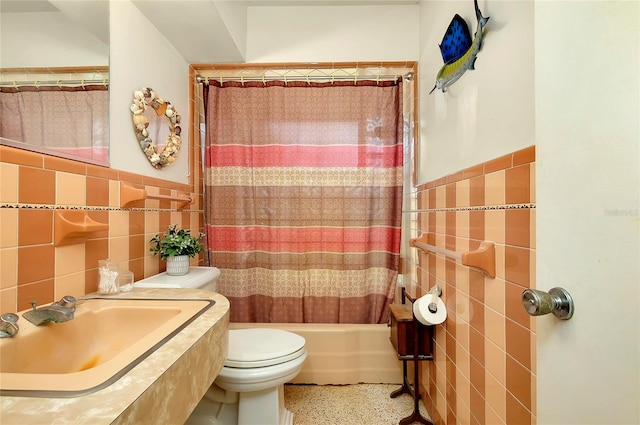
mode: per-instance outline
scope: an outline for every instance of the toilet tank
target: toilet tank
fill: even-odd
[[[200,289],[216,291],[216,281],[220,274],[220,270],[215,267],[191,266],[187,274],[180,276],[173,276],[169,275],[165,272],[143,279],[135,283],[134,287],[149,288],[181,288]]]

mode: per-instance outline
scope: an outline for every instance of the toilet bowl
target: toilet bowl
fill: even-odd
[[[294,416],[284,407],[284,384],[297,376],[300,371],[307,356],[304,338],[294,333],[274,329],[261,328],[257,329],[229,330],[229,345],[228,358],[213,385],[225,390],[223,397],[232,402],[223,407],[232,412],[224,412],[219,407],[218,421],[219,425],[292,425]],[[217,400],[223,403],[219,390],[216,396],[209,394],[211,402]]]
[[[229,342],[227,358],[220,373],[186,422],[186,425],[293,425],[293,415],[284,407],[284,384],[297,376],[300,371],[307,356],[304,338],[292,332],[266,328],[229,330]],[[170,277],[166,272],[135,282],[135,287],[159,288],[185,288],[215,290],[215,282],[221,273],[216,267],[190,267],[188,275]]]

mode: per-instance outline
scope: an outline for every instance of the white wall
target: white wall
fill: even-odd
[[[402,6],[348,6],[248,7],[247,62],[299,62],[364,61],[416,61],[418,57],[418,5],[404,5]]]
[[[105,44],[89,33],[60,12],[42,12],[38,13],[2,13],[0,45],[1,60],[0,67],[8,68],[29,67],[67,67],[90,66],[108,66],[109,54],[109,46]]]
[[[141,13],[129,0],[118,0],[110,2],[110,31],[111,35],[110,78],[110,160],[111,168],[188,184],[189,165],[188,160],[189,141],[188,136],[189,114],[189,66],[176,50]],[[151,87],[166,101],[171,102],[182,117],[182,146],[176,161],[160,171],[153,168],[140,148],[133,129],[130,107],[134,92],[144,86]]]
[[[534,129],[534,50],[533,1],[509,1],[479,0],[479,6],[484,17],[490,17],[486,30],[483,49],[478,55],[474,70],[469,70],[444,93],[438,90],[429,95],[429,91],[433,88],[437,73],[443,64],[439,46],[451,20],[456,13],[466,20],[472,37],[478,27],[472,0],[456,1],[428,0],[420,3],[420,73],[419,77],[420,129],[418,181],[424,183],[447,175],[468,167],[535,144]]]
[[[633,1],[544,1],[535,3],[537,218],[537,288],[546,290],[557,285],[566,288],[576,301],[576,315],[566,323],[549,316],[536,318],[538,338],[538,424],[640,424],[640,142],[640,3]]]

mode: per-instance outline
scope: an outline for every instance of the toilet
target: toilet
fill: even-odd
[[[294,333],[277,329],[258,328],[229,330],[229,344],[227,358],[221,371],[187,421],[186,425],[293,425],[293,414],[284,407],[284,384],[297,376],[300,371],[307,356],[304,338]],[[188,275],[170,276],[165,272],[136,282],[135,287],[156,288],[161,287],[203,289],[215,291],[215,282],[221,273],[216,267],[190,267]]]
[[[307,356],[304,338],[294,333],[276,329],[261,328],[230,330],[228,357],[213,386],[193,412],[187,424],[194,425],[212,424],[203,420],[210,416],[210,412],[214,412],[217,420],[214,424],[227,425],[293,425],[293,415],[284,407],[284,384],[297,376],[300,371]]]

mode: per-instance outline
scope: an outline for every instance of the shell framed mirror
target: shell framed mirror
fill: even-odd
[[[180,123],[181,117],[171,103],[161,98],[156,91],[149,87],[141,87],[143,89],[134,91],[132,103],[130,107],[135,134],[141,149],[152,166],[157,169],[162,169],[174,162],[179,152],[182,143],[180,135],[181,131]]]

